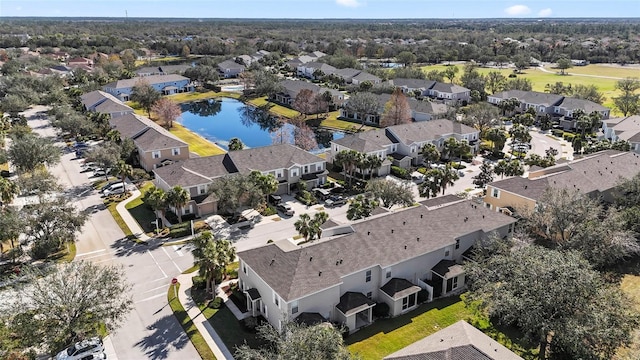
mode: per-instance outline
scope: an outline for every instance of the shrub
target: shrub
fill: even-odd
[[[562,137],[564,133],[564,131],[560,129],[554,129],[551,132],[554,136],[558,137]]]
[[[132,173],[131,180],[135,183],[137,183],[151,179],[151,177],[144,169],[138,168],[134,168]]]
[[[190,222],[182,222],[184,223],[177,224],[170,227],[169,237],[175,238],[187,236],[191,234],[191,229]]]
[[[409,173],[406,169],[396,166],[391,166],[391,174],[399,178],[404,179],[410,179],[410,177]]]
[[[211,308],[215,309],[219,309],[224,306],[224,304],[223,299],[219,297],[215,297],[212,301],[209,302],[208,306]]]
[[[198,276],[194,276],[192,279],[193,284],[193,288],[198,289],[205,289],[206,287],[206,280],[204,277]]]
[[[301,202],[308,206],[310,206],[318,203],[318,202],[314,195],[309,192],[310,191],[304,190],[300,190],[296,196],[296,199]]]
[[[458,163],[456,162],[451,162],[450,165],[453,169],[459,170],[466,169],[466,166]]]
[[[247,331],[256,333],[256,328],[258,325],[258,319],[255,317],[248,317],[242,320],[242,325]]]
[[[376,304],[373,309],[373,315],[379,318],[386,317],[388,317],[390,308],[389,307],[387,303],[382,302],[380,303],[376,303]]]
[[[260,213],[263,216],[269,216],[277,214],[277,211],[275,207],[271,205],[266,206]]]
[[[575,137],[575,135],[573,134],[568,133],[564,133],[563,135],[563,139],[567,141],[568,141],[572,142]]]

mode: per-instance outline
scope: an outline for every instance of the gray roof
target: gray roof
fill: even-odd
[[[334,75],[345,79],[349,79],[359,74],[362,70],[355,69],[351,68],[345,68],[341,69],[337,69],[334,71]]]
[[[470,90],[464,87],[455,84],[439,82],[435,82],[430,89],[445,93],[461,93],[470,91]]]
[[[114,96],[108,93],[104,92],[100,90],[95,90],[84,94],[80,96],[81,103],[88,109],[92,108],[101,103],[108,100],[116,101],[122,103],[121,101]]]
[[[218,67],[223,70],[227,69],[238,70],[244,70],[246,66],[237,63],[234,61],[230,60],[226,60],[218,64]]]
[[[378,77],[369,73],[363,71],[352,78],[361,82],[366,81],[377,82],[382,80]]]
[[[129,79],[118,80],[114,82],[108,84],[103,87],[108,88],[113,88],[117,89],[130,88],[134,87],[137,83],[141,81],[146,82],[150,85],[152,85],[170,82],[177,82],[186,80],[190,80],[183,76],[176,74],[168,74],[166,75],[152,75],[140,77],[136,77]]]
[[[314,163],[324,162],[325,160],[317,156],[290,144],[279,144],[269,146],[259,147],[230,152],[229,155],[239,172],[246,173],[256,170],[261,171],[268,171],[277,169],[288,168],[296,164],[300,165]]]
[[[391,354],[384,358],[384,360],[523,360],[518,356],[505,347],[483,333],[465,321],[461,320],[398,351]]]
[[[178,185],[185,187],[189,187],[209,183],[214,179],[229,174],[237,172],[237,170],[233,165],[228,157],[228,154],[221,154],[212,156],[192,158],[169,165],[154,169],[155,174],[171,187]]]
[[[450,278],[455,277],[464,273],[464,269],[463,269],[462,265],[458,264],[455,261],[443,259],[431,269],[431,270],[438,275],[444,278]]]
[[[417,122],[387,127],[399,141],[406,144],[410,144],[414,142],[420,142],[428,140],[432,140],[455,134],[460,134],[458,135],[477,133],[478,130],[458,122],[445,119],[438,119],[429,121]]]
[[[436,82],[432,80],[417,79],[407,78],[396,78],[391,80],[393,85],[399,87],[405,87],[409,89],[428,89],[432,87]]]
[[[420,291],[420,287],[413,284],[409,281],[405,279],[399,278],[393,278],[384,285],[379,289],[381,290],[393,299],[395,300],[403,298],[411,294],[416,293]]]
[[[167,74],[181,74],[186,70],[192,67],[192,65],[186,64],[180,64],[176,65],[171,65],[153,66],[143,67],[135,70],[135,74],[158,74],[162,73]]]
[[[564,98],[564,96],[560,95],[541,92],[529,91],[513,90],[509,90],[492,95],[490,96],[505,99],[515,98],[524,103],[539,105],[542,105],[546,107],[553,106],[559,104]]]
[[[274,244],[241,252],[237,255],[250,267],[277,293],[286,301],[297,299],[330,287],[339,285],[343,276],[377,266],[385,267],[453,245],[456,238],[469,234],[481,235],[515,222],[513,218],[467,201],[430,210],[420,206],[353,224],[354,232],[325,240],[311,243],[290,251],[285,250]]]
[[[303,324],[307,326],[312,326],[327,322],[327,318],[326,320],[320,313],[314,312],[302,312],[293,320],[299,324]]]
[[[109,120],[110,125],[119,132],[121,136],[131,138],[139,149],[145,152],[170,148],[184,147],[189,145],[181,140],[164,128],[146,117],[131,113],[121,116],[115,117]]]
[[[394,143],[393,139],[390,137],[388,132],[384,129],[376,129],[347,135],[340,139],[334,140],[333,143],[337,144],[362,153],[366,153],[383,150],[385,147]]]
[[[552,174],[533,178],[526,178],[518,177],[492,182],[491,186],[534,200],[539,199],[548,187],[559,188],[575,189],[585,194],[600,193],[611,189],[617,185],[621,179],[629,179],[636,175],[640,172],[640,155],[633,152],[621,152],[613,150],[606,150],[571,162],[560,164],[544,169],[545,172],[553,172]],[[529,177],[536,176],[532,172]]]
[[[592,101],[567,97],[566,96],[558,106],[564,108],[568,110],[575,110],[579,109],[583,110],[588,114],[595,111],[600,112],[609,110],[608,108],[601,105]]]
[[[617,118],[605,120],[608,127],[612,128],[619,137],[625,140],[629,141],[638,142],[638,135],[640,132],[640,115],[632,115],[625,117],[621,118]]]
[[[317,62],[310,62],[303,65],[304,67],[316,69],[320,70],[326,75],[328,75],[333,74],[336,69],[336,68],[332,66],[325,63]]]
[[[376,304],[374,301],[366,297],[364,294],[356,292],[347,292],[340,297],[340,302],[336,306],[345,316],[349,316],[371,307]]]
[[[417,100],[413,98],[410,98],[409,101],[410,106],[413,111],[423,113],[434,115],[440,114],[444,114],[448,111],[448,107],[446,104],[431,102],[432,101]]]
[[[130,107],[118,100],[113,100],[108,98],[101,103],[95,107],[95,111],[99,113],[111,114],[117,112],[128,112],[132,113],[135,111]]]
[[[288,168],[295,164],[302,165],[306,164],[324,162],[324,159],[310,153],[290,144],[280,144],[235,151],[224,154],[204,157],[192,158],[153,170],[157,176],[171,186],[179,185],[185,187],[198,185],[207,183],[216,178],[235,173],[248,173],[255,170],[262,172]]]

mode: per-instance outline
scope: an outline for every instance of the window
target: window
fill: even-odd
[[[282,178],[283,176],[282,177],[282,172],[281,170],[277,170],[276,173],[276,178]]]
[[[499,198],[499,190],[495,188],[494,188],[492,192],[492,197]]]
[[[405,310],[412,307],[416,305],[416,299],[417,297],[415,293],[401,299],[403,300],[402,301],[402,310]]]
[[[242,269],[244,274],[247,275],[248,275],[248,273],[247,268],[245,264],[244,263]]]
[[[177,156],[180,155],[180,149],[178,148],[173,148],[172,151],[173,156]]]
[[[303,173],[305,174],[309,172],[309,170],[308,165],[305,165],[304,168]]]
[[[369,299],[373,298],[372,297],[372,292],[367,292],[366,297]]]
[[[371,270],[367,270],[366,273],[366,282],[370,282],[371,280],[372,274]]]
[[[153,159],[157,159],[160,158],[161,154],[161,152],[159,151],[153,151],[152,153],[152,157]]]
[[[460,241],[461,240],[457,239],[456,238],[455,249],[459,249],[460,247]]]
[[[387,279],[391,277],[391,269],[387,269],[386,272],[386,277]]]
[[[268,319],[268,307],[267,309],[266,304],[263,304],[263,313],[266,319],[267,317]]]
[[[445,257],[448,257],[450,255],[450,251],[451,250],[447,249],[445,251]]]
[[[198,193],[201,194],[201,195],[206,193],[206,186],[204,185],[199,185],[198,188]]]
[[[275,293],[273,293],[273,299],[274,303],[278,308],[279,306],[279,296]]]
[[[299,309],[299,305],[298,301],[293,301],[291,307],[291,313],[294,314],[298,313]]]
[[[455,289],[457,288],[458,284],[458,277],[454,277],[453,279],[452,288]]]
[[[291,171],[291,176],[293,177],[297,177],[298,175],[298,169],[294,169],[292,170]]]
[[[406,297],[402,299],[402,310],[406,310],[408,307],[408,297]]]

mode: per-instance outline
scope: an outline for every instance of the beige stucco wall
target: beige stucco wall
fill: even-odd
[[[493,196],[494,191],[494,187],[490,185],[487,185],[487,191],[486,195],[484,199],[485,204],[489,204],[491,209],[494,210],[505,207],[510,206],[516,209],[526,209],[524,208],[533,209],[535,206],[535,201],[531,199],[525,198],[519,195],[498,189],[498,197]]]
[[[164,160],[169,159],[176,161],[181,160],[185,160],[189,158],[189,149],[187,145],[179,147],[180,151],[180,155],[173,155],[172,148],[159,150],[160,152],[160,157],[153,159],[153,151],[143,152],[139,150],[140,164],[146,171],[150,171],[154,169],[154,165],[160,164],[159,163]]]

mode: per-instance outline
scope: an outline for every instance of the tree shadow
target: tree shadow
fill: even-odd
[[[114,251],[115,256],[120,257],[125,257],[140,254],[148,250],[152,250],[159,246],[159,241],[141,242],[136,242],[131,240],[127,237],[123,237],[115,241],[111,244],[111,247]]]
[[[185,347],[190,341],[188,336],[177,321],[175,317],[171,314],[156,320],[153,324],[148,326],[147,329],[153,332],[134,344],[143,351],[148,359],[167,359],[172,348],[179,350]]]

